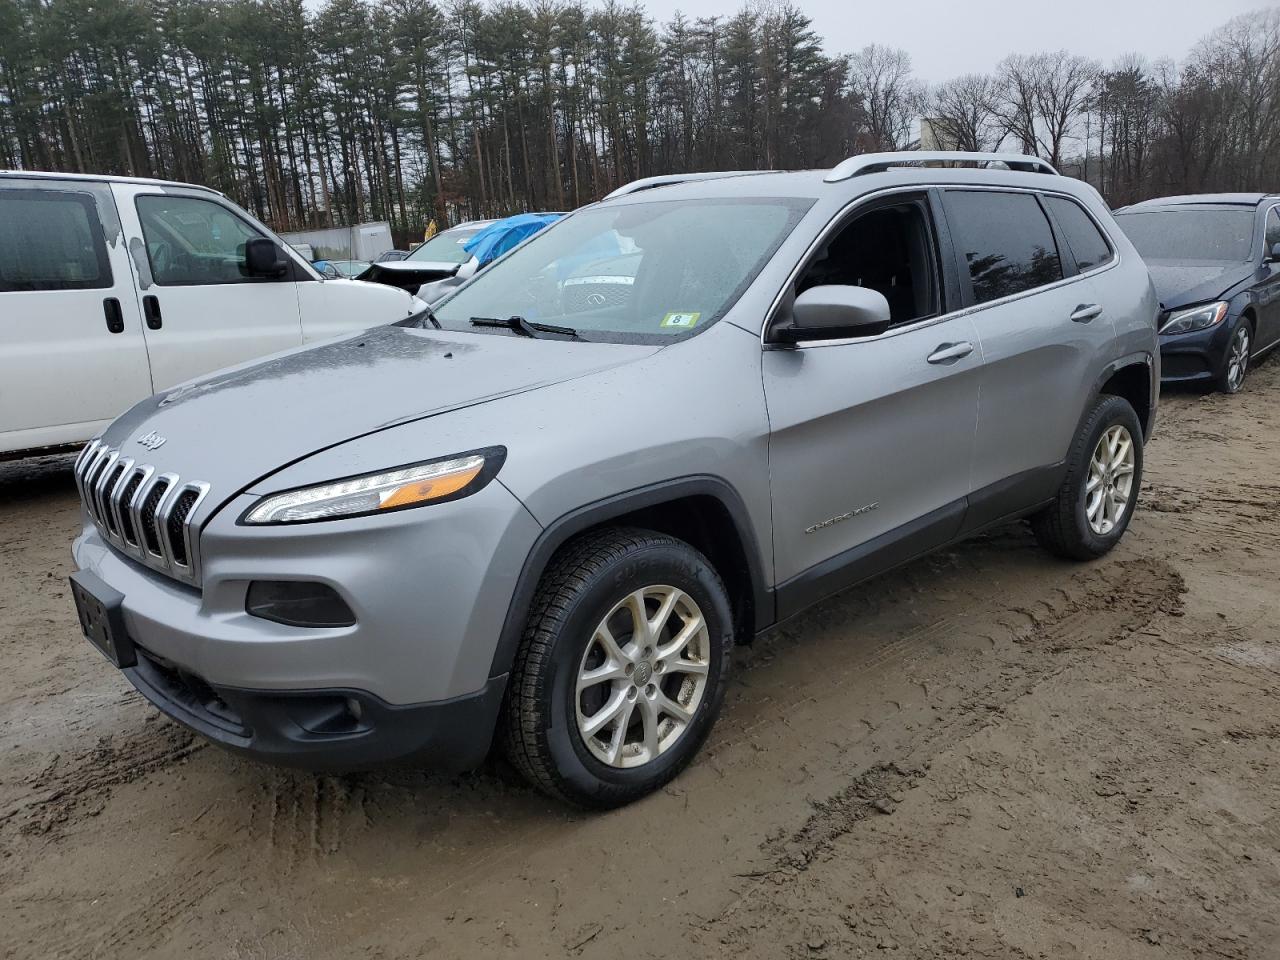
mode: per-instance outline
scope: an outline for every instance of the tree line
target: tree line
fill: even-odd
[[[1280,188],[1280,7],[1238,17],[1203,38],[1181,63],[1128,56],[1108,66],[1065,52],[1010,55],[991,70],[930,86],[916,78],[907,53],[875,44],[851,53],[826,52],[808,17],[789,0],[753,3],[733,15],[655,22],[639,4],[561,0],[327,0],[313,12],[299,0],[0,0],[0,167],[152,176],[203,183],[222,190],[280,231],[385,218],[401,239],[419,237],[425,224],[532,210],[569,210],[637,177],[684,170],[824,167],[854,153],[929,145],[972,150],[1017,149],[1035,153],[1094,183],[1114,205],[1165,193]]]

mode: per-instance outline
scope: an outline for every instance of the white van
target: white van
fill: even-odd
[[[210,371],[309,342],[404,319],[426,306],[402,289],[353,281],[322,279],[306,260],[255,219],[215,191],[199,186],[147,179],[0,171],[0,457],[84,442],[138,400]]]

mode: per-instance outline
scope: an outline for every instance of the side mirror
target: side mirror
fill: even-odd
[[[275,242],[271,238],[259,237],[248,240],[245,245],[244,262],[245,271],[249,276],[278,278],[287,270],[288,263]]]
[[[1266,258],[1266,262],[1275,262],[1280,261],[1280,243],[1276,243],[1271,246]]]
[[[842,285],[823,285],[807,289],[796,297],[792,309],[793,321],[791,325],[773,330],[773,339],[786,343],[797,343],[806,341],[876,336],[886,331],[891,321],[889,303],[881,293],[862,287]]]

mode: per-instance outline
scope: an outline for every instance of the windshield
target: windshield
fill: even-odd
[[[483,229],[485,225],[480,225],[456,227],[442,232],[414,249],[405,259],[412,261],[426,261],[452,263],[464,263],[472,256],[463,249],[463,245]]]
[[[598,206],[580,211],[544,231],[484,271],[434,310],[438,321],[445,329],[499,331],[504,328],[476,328],[472,318],[506,319],[516,315],[530,322],[573,328],[584,339],[640,343],[663,342],[677,336],[700,332],[725,314],[813,202],[788,198],[762,199],[706,199]]]
[[[1254,210],[1247,208],[1227,209],[1178,208],[1120,213],[1115,219],[1144,259],[1184,261],[1244,261],[1249,260],[1254,226]]]

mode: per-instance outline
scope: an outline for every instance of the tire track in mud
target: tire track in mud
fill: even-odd
[[[0,811],[0,831],[15,826],[24,834],[51,834],[56,838],[68,825],[101,812],[110,798],[113,788],[140,780],[180,762],[209,745],[184,727],[152,715],[138,728],[127,734],[116,733],[100,737],[93,749],[72,755],[56,754],[37,774],[27,777],[25,784],[33,789]]]
[[[1032,694],[1039,685],[1076,663],[1079,653],[1112,644],[1139,642],[1150,623],[1161,615],[1180,615],[1185,583],[1177,569],[1165,560],[1141,558],[1106,562],[1075,574],[1057,596],[1041,599],[1041,609],[1004,606],[1027,617],[997,648],[997,664],[986,667],[987,679],[964,694],[923,726],[901,736],[901,757],[877,762],[853,775],[839,791],[814,803],[812,812],[798,829],[766,840],[761,846],[764,867],[741,876],[749,884],[723,913],[702,925],[703,934],[723,928],[722,943],[744,935],[755,922],[738,917],[766,916],[779,887],[797,882],[812,864],[832,855],[835,842],[871,817],[891,815],[906,793],[928,781],[931,758],[955,746],[998,720],[1017,701]],[[936,634],[936,625],[919,631],[921,637]]]

